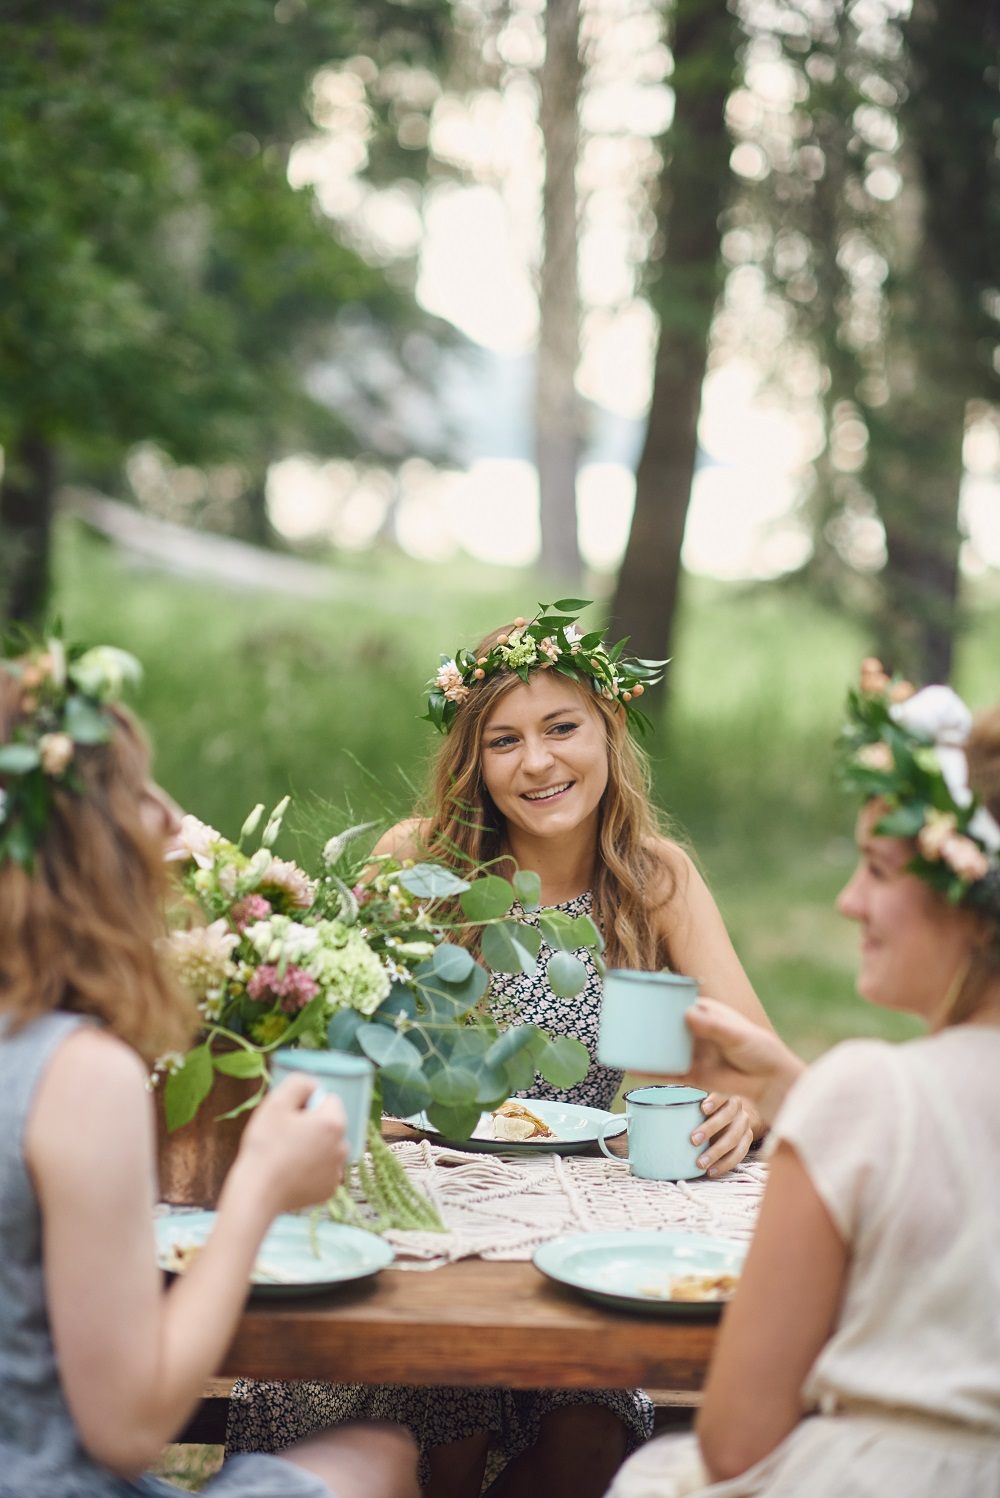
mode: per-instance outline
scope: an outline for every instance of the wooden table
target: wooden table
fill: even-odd
[[[315,1379],[333,1382],[500,1385],[517,1388],[577,1388],[639,1387],[692,1392],[701,1388],[717,1330],[714,1321],[670,1319],[652,1314],[632,1314],[600,1306],[543,1277],[530,1262],[466,1259],[434,1270],[388,1269],[367,1281],[319,1296],[248,1304],[218,1372],[223,1379],[244,1376],[267,1380]],[[185,1438],[211,1441],[223,1411],[207,1404]],[[416,1137],[398,1125],[387,1129],[388,1138]]]

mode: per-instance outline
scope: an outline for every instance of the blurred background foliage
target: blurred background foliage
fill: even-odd
[[[807,1054],[857,1029],[905,1034],[906,1025],[851,999],[854,940],[831,906],[851,863],[850,814],[830,789],[830,751],[845,683],[872,648],[919,679],[954,677],[978,702],[997,697],[1000,482],[998,371],[997,10],[976,0],[417,0],[0,0],[0,618],[63,617],[71,634],[134,648],[148,665],[144,700],[166,785],[198,814],[233,833],[253,802],[296,794],[289,843],[302,850],[331,821],[396,816],[411,806],[429,749],[418,693],[440,654],[572,584],[643,655],[675,654],[653,747],[659,796],[697,847],[754,981],[782,1030]],[[492,309],[500,332],[515,306],[498,280],[451,317],[426,263],[436,215],[461,196],[507,212],[529,299],[530,358],[516,371],[527,436],[499,435],[530,477],[537,560],[519,571],[480,560],[530,530],[509,463],[487,497],[454,486],[475,455],[462,419],[514,424],[477,378],[488,358],[474,330]],[[753,367],[761,401],[801,434],[780,563],[725,583],[684,566],[698,477],[739,465],[712,453],[705,389],[733,366]],[[603,544],[616,507],[597,497],[598,566],[583,544],[583,474],[609,424],[612,406],[635,474],[619,544]],[[404,517],[436,484],[457,536],[453,562],[414,560]],[[642,388],[639,414],[624,422],[616,386]],[[328,487],[318,508],[306,472]]]

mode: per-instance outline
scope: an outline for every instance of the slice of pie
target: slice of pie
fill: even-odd
[[[518,1100],[510,1099],[493,1111],[493,1122],[494,1137],[498,1140],[513,1142],[521,1142],[533,1139],[556,1138],[555,1132]]]

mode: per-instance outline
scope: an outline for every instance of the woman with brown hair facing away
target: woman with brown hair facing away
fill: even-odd
[[[76,655],[56,640],[15,660],[0,661],[0,1494],[5,1498],[169,1498],[180,1490],[143,1472],[187,1419],[236,1329],[259,1244],[276,1214],[324,1200],[341,1179],[346,1154],[342,1107],[333,1099],[307,1110],[312,1088],[305,1077],[292,1077],[259,1105],[224,1189],[213,1234],[185,1275],[164,1291],[153,1238],[154,1132],[146,1066],[158,1053],[187,1044],[199,1018],[160,965],[165,850],[179,823],[177,808],[149,778],[149,754],[135,720],[113,702],[126,677],[138,674],[133,658],[105,646]],[[228,1498],[415,1498],[415,1450],[408,1434],[388,1426],[323,1433],[278,1457],[249,1455],[225,1466],[204,1491]]]
[[[840,913],[861,927],[858,993],[876,1005],[920,1015],[930,1033],[903,1045],[860,1039],[838,1045],[806,1071],[779,1041],[712,1003],[697,1003],[688,1015],[696,1041],[692,1077],[701,1084],[739,1088],[773,1116],[771,1170],[760,1217],[735,1298],[726,1311],[694,1437],[653,1441],[625,1464],[607,1498],[870,1498],[874,1494],[930,1498],[1000,1498],[1000,1103],[1000,705],[975,720],[950,689],[891,684],[873,660],[851,702],[844,777],[863,802],[857,821],[858,867],[837,900]]]
[[[769,1023],[734,952],[715,902],[687,853],[661,831],[650,800],[647,763],[628,734],[647,684],[658,678],[659,668],[609,651],[562,610],[495,630],[477,648],[444,660],[431,686],[428,717],[447,734],[433,766],[428,816],[399,823],[374,850],[402,857],[432,856],[458,869],[487,864],[500,873],[531,869],[541,877],[541,907],[593,918],[604,936],[607,966],[652,970],[666,967],[697,976],[703,988],[760,1025]],[[285,1438],[348,1415],[386,1413],[410,1427],[422,1443],[424,1492],[431,1498],[474,1498],[500,1462],[507,1463],[490,1487],[491,1498],[544,1494],[548,1498],[597,1498],[627,1451],[650,1435],[652,1410],[639,1391],[514,1391],[503,1389],[343,1389],[316,1384],[239,1385],[231,1404],[230,1441],[238,1450],[272,1449]],[[573,998],[557,998],[543,976],[550,951],[543,941],[535,976],[491,974],[490,1011],[501,1028],[524,1021],[582,1041],[594,1060],[583,1082],[559,1092],[539,1077],[525,1094],[609,1109],[623,1077],[595,1061],[602,981],[589,959],[585,988]],[[704,1101],[705,1119],[694,1138],[705,1146],[701,1161],[710,1177],[729,1171],[744,1158],[759,1124],[737,1099],[714,1094]]]

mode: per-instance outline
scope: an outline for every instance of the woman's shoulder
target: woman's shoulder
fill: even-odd
[[[692,893],[708,889],[695,859],[683,844],[662,834],[655,834],[644,841],[644,848],[650,860],[650,869],[648,895],[649,904],[654,907],[670,907],[680,895],[682,905]]]
[[[419,857],[425,853],[427,837],[431,825],[429,819],[417,817],[410,817],[402,820],[386,831],[376,843],[372,851],[373,855],[386,855],[398,859]]]

